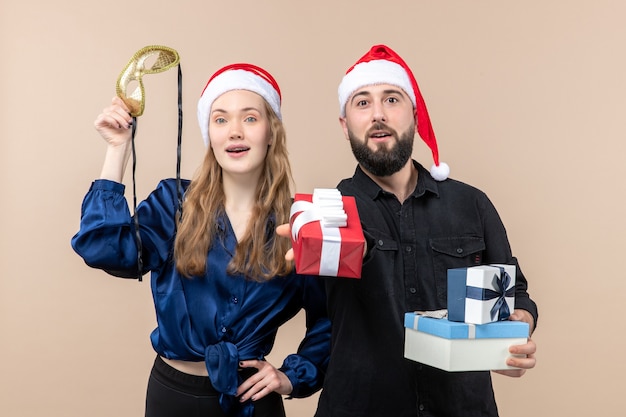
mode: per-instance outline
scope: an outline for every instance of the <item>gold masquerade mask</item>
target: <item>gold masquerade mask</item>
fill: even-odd
[[[165,71],[175,66],[179,63],[179,55],[175,50],[164,46],[153,45],[144,47],[135,53],[119,76],[117,81],[116,90],[117,94],[126,104],[130,108],[130,113],[133,117],[137,117],[143,114],[145,103],[145,97],[144,86],[142,80],[142,75],[157,73]],[[130,93],[127,91],[133,86],[135,82],[139,85]]]
[[[143,267],[142,242],[140,234],[139,217],[137,211],[137,199],[135,174],[136,166],[136,159],[135,136],[137,124],[137,117],[143,114],[145,103],[145,96],[142,75],[162,72],[178,65],[178,133],[176,177],[178,205],[176,216],[177,221],[182,218],[182,205],[183,191],[180,175],[182,140],[182,74],[179,62],[179,54],[169,47],[152,45],[144,47],[135,53],[118,78],[116,86],[117,95],[126,103],[133,118],[131,137],[132,151],[133,215],[135,234],[135,239],[137,247],[137,269],[136,276],[140,282],[145,271]],[[123,277],[130,277],[124,272],[107,271],[111,274]],[[129,94],[128,90],[133,87],[133,83],[138,83],[137,87]]]

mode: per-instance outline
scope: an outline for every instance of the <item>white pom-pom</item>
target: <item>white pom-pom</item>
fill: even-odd
[[[430,170],[431,176],[437,181],[443,181],[448,178],[450,171],[450,169],[448,165],[444,162],[440,162],[439,166],[435,165],[432,166]]]

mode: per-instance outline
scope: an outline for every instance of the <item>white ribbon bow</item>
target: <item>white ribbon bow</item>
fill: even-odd
[[[322,233],[322,249],[320,259],[320,275],[336,276],[338,272],[341,246],[341,238],[339,228],[347,226],[347,215],[344,210],[342,196],[338,189],[326,189],[318,188],[314,190],[312,197],[312,202],[304,201],[297,201],[292,205],[289,218],[293,218],[296,214],[300,213],[293,221],[291,227],[292,238],[295,242],[298,239],[301,228],[305,225],[312,222],[319,221]]]

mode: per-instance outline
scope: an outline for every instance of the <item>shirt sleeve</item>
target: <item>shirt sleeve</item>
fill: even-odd
[[[285,373],[291,382],[293,390],[290,396],[297,398],[308,397],[321,389],[329,360],[330,352],[331,324],[326,312],[326,299],[324,285],[321,277],[302,276],[301,279],[305,280],[303,296],[306,315],[306,334],[299,346],[297,354],[289,355],[285,360],[280,370]]]
[[[96,180],[92,184],[82,203],[80,229],[71,239],[71,245],[89,266],[104,270],[116,276],[133,277],[137,275],[138,259],[134,220],[130,213],[124,193],[125,188],[123,184],[107,180]],[[177,201],[173,188],[164,181],[137,207],[136,215],[139,221],[140,235],[143,249],[142,254],[144,269],[143,273],[156,268],[168,258],[175,229],[175,213]]]
[[[533,316],[535,327],[537,326],[538,314],[538,310],[536,304],[530,297],[528,290],[528,282],[520,267],[517,258],[513,256],[505,228],[501,219],[494,206],[485,195],[482,207],[483,223],[484,227],[486,244],[485,263],[503,263],[516,266],[515,287],[515,308],[526,310]]]

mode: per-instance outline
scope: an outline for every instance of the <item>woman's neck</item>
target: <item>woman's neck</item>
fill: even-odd
[[[257,199],[256,192],[258,181],[258,177],[256,180],[249,178],[242,180],[242,178],[235,178],[228,176],[224,176],[223,181],[225,200],[225,210],[238,241],[244,236],[247,230],[253,208]]]

